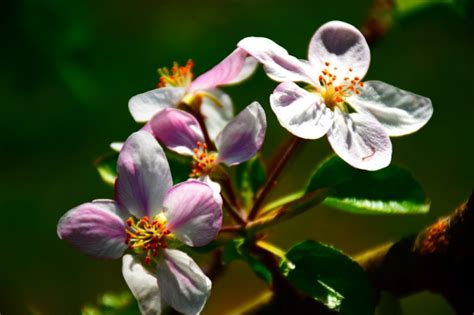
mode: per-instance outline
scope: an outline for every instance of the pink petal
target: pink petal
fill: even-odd
[[[253,102],[234,118],[228,124],[217,137],[216,142],[216,146],[218,150],[218,161],[230,165],[235,165],[246,161],[255,155],[262,145],[264,141],[266,130],[266,118],[264,110],[258,102]]]
[[[163,300],[176,310],[182,313],[191,315],[198,314],[202,311],[210,294],[212,283],[201,270],[191,257],[179,250],[165,249],[163,258],[159,262],[157,266],[157,278]]]
[[[336,84],[346,76],[351,79],[356,76],[362,79],[365,75],[369,67],[370,61],[370,49],[364,37],[358,29],[347,23],[339,21],[331,21],[320,27],[313,36],[310,42],[308,56],[309,61],[314,67],[318,69],[316,75],[319,76],[320,72],[326,67],[325,63],[329,62],[329,69],[332,74],[337,74],[338,80],[334,83]]]
[[[195,180],[190,180],[176,185],[171,188],[165,196],[164,205],[164,213],[168,221],[167,226],[170,231],[181,241],[190,246],[202,246],[207,244],[215,238],[221,227],[222,221],[222,205],[217,202],[214,195],[214,191],[205,183]]]
[[[316,72],[315,74],[310,65],[288,54],[288,52],[283,48],[269,39],[261,37],[246,37],[238,43],[238,46],[244,49],[261,63],[262,63],[267,74],[271,78],[276,81],[300,81],[315,84],[319,84],[313,80],[317,80]]]
[[[353,113],[349,114],[341,111],[335,107],[335,121],[328,133],[328,139],[335,152],[344,160],[349,164],[356,168],[367,170],[379,170],[389,165],[391,160],[392,148],[391,142],[382,125],[369,115],[358,113]]]
[[[199,123],[194,116],[184,111],[176,109],[169,108],[161,111],[150,120],[145,129],[151,132],[159,142],[168,148],[180,154],[187,155],[193,155],[193,149],[197,147],[197,142],[204,142],[204,137]]]
[[[112,259],[117,259],[122,255],[127,247],[125,243],[126,239],[125,226],[124,221],[121,217],[120,210],[113,200],[101,200],[83,204],[68,211],[58,222],[57,231],[59,237],[63,240],[78,248],[85,253],[99,258]]]
[[[281,125],[297,137],[308,139],[316,139],[325,135],[333,123],[333,112],[325,105],[320,97],[301,88],[293,82],[283,82],[276,88],[270,98],[271,106]]]
[[[126,140],[120,153],[117,164],[118,174],[115,190],[116,199],[119,204],[137,217],[152,216],[158,213],[163,203],[164,196],[166,192],[172,185],[172,180],[168,162],[162,148],[149,132],[139,131],[134,133]]]
[[[201,106],[201,110],[208,133],[211,140],[214,141],[219,133],[228,123],[234,115],[233,110],[233,106],[232,101],[229,95],[220,90],[216,89],[209,89],[204,92],[211,94],[216,98],[217,98],[222,106],[216,105],[216,103],[208,97],[203,97]]]
[[[257,63],[245,50],[238,48],[213,68],[196,78],[192,83],[190,89],[193,91],[214,88],[223,85],[238,83],[248,78],[256,70]]]

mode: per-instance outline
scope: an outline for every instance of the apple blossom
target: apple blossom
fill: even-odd
[[[229,96],[216,88],[223,85],[236,84],[248,78],[256,70],[257,63],[255,59],[249,56],[245,50],[237,48],[231,54],[210,70],[193,80],[193,64],[191,60],[184,66],[180,67],[176,64],[172,67],[171,71],[165,68],[159,70],[160,76],[159,88],[132,97],[129,102],[129,109],[134,119],[138,122],[147,122],[158,112],[165,108],[175,108],[182,105],[191,106],[195,103],[199,104],[199,109],[203,116],[210,138],[214,140],[219,132],[233,116],[233,109],[232,102]]]
[[[354,167],[369,170],[378,170],[390,164],[392,151],[392,147],[389,136],[401,136],[418,131],[430,118],[433,111],[430,99],[400,89],[379,81],[361,82],[370,65],[370,52],[368,44],[360,31],[351,25],[340,21],[331,21],[320,27],[313,36],[309,45],[308,60],[300,60],[288,54],[286,50],[269,39],[258,37],[248,37],[239,42],[238,46],[244,49],[262,64],[268,76],[274,80],[281,82],[270,97],[271,106],[281,125],[296,136],[307,139],[317,139],[326,134],[333,149],[339,156]],[[307,85],[303,88],[293,82],[301,82]]]
[[[142,314],[153,315],[161,313],[161,299],[179,312],[187,314],[197,314],[202,310],[210,293],[211,283],[190,256],[174,248],[183,243],[189,246],[202,246],[214,239],[221,227],[222,221],[222,202],[217,201],[213,191],[208,185],[199,181],[192,180],[172,186],[172,179],[168,163],[161,147],[148,132],[140,131],[131,135],[124,144],[118,159],[118,176],[115,187],[115,200],[97,200],[79,205],[66,213],[59,221],[57,230],[59,237],[88,254],[99,258],[116,259],[122,256],[123,266],[122,270],[125,280],[138,302]],[[128,247],[131,254],[124,254]]]
[[[220,186],[211,181],[209,176],[220,162],[229,166],[236,165],[248,160],[259,151],[264,141],[266,129],[266,118],[264,110],[258,102],[253,102],[229,122],[216,137],[215,143],[216,151],[211,151],[205,142],[204,135],[199,123],[193,115],[181,110],[168,108],[161,111],[150,120],[144,128],[155,136],[159,142],[177,153],[193,157],[193,168],[190,176],[201,180],[210,184],[216,191],[220,191]]]

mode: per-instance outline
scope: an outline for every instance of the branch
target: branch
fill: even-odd
[[[458,207],[450,216],[440,219],[435,223],[422,231],[417,235],[404,238],[397,242],[383,245],[357,257],[356,261],[366,270],[373,285],[377,292],[388,291],[397,297],[402,297],[426,290],[443,295],[452,306],[458,314],[473,314],[474,310],[474,253],[474,194],[471,194],[469,200]]]

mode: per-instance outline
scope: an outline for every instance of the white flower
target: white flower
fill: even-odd
[[[309,44],[308,60],[300,60],[288,54],[286,50],[267,38],[249,37],[242,40],[238,45],[262,63],[268,76],[274,80],[281,82],[270,97],[271,106],[281,125],[296,136],[307,139],[317,139],[326,134],[333,149],[341,158],[354,167],[367,170],[378,170],[390,164],[392,151],[392,147],[389,136],[401,136],[418,131],[430,118],[433,111],[431,101],[427,98],[400,89],[379,81],[361,82],[370,65],[370,51],[367,43],[361,32],[351,25],[340,21],[331,21],[320,27],[313,36]],[[293,82],[302,82],[308,84],[303,88]]]

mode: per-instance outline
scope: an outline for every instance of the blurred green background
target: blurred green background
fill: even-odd
[[[3,13],[0,90],[3,99],[0,112],[2,118],[0,140],[2,173],[0,206],[2,247],[0,313],[4,315],[29,314],[78,314],[83,304],[95,302],[104,291],[126,291],[119,261],[110,262],[91,259],[60,241],[56,235],[56,222],[65,211],[83,202],[98,198],[112,197],[112,189],[102,183],[93,167],[93,159],[107,151],[109,142],[123,139],[139,127],[128,114],[127,101],[131,96],[153,88],[157,81],[156,68],[193,58],[197,75],[204,72],[231,52],[242,37],[253,35],[269,37],[300,58],[305,58],[309,38],[322,23],[336,19],[359,26],[364,24],[373,0],[294,1],[131,1],[27,0],[5,3]],[[276,228],[271,239],[286,249],[297,241],[311,238],[332,244],[351,254],[416,231],[452,209],[465,199],[473,187],[474,49],[474,25],[472,5],[464,3],[466,11],[446,4],[417,10],[394,20],[393,27],[372,45],[372,64],[366,79],[378,79],[431,98],[434,106],[434,116],[422,130],[410,136],[393,139],[394,148],[393,161],[411,170],[423,186],[432,202],[430,214],[415,216],[360,216],[320,207]],[[227,274],[214,283],[214,288],[204,314],[220,314],[247,301],[266,288],[244,263],[237,262],[231,265]],[[275,85],[259,68],[256,76],[241,85],[227,89],[239,110],[256,99],[267,109],[269,128],[263,153],[266,160],[286,136],[269,107],[268,97]],[[295,190],[303,185],[311,169],[332,150],[324,138],[307,145],[285,174],[274,195]],[[452,314],[450,308],[441,298],[428,294],[421,294],[402,300],[406,314]]]

